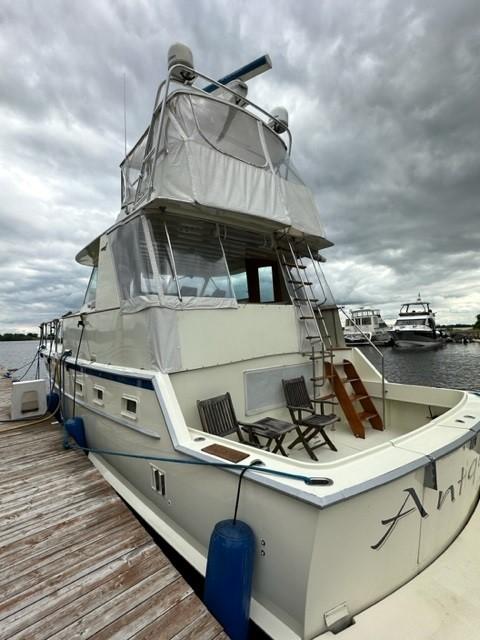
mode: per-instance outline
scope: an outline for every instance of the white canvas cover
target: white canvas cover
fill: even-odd
[[[246,110],[196,92],[178,91],[170,96],[167,103],[165,133],[157,160],[153,167],[153,190],[148,199],[157,198],[199,204],[219,210],[255,216],[272,221],[280,228],[288,226],[309,235],[323,237],[324,233],[312,193],[299,178],[290,161],[285,144],[268,126]],[[142,188],[147,189],[149,180],[144,180]],[[158,119],[155,124],[158,129]]]

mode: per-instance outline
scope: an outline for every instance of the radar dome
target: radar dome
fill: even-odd
[[[171,75],[172,79],[182,83],[191,83],[195,79],[195,75],[193,63],[193,55],[189,47],[181,43],[174,43],[169,47],[168,54],[168,68],[169,70],[174,66],[180,64],[189,69],[179,68],[174,70]]]

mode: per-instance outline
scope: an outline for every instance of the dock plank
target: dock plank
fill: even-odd
[[[28,640],[32,637],[41,640],[71,625],[120,593],[129,589],[133,584],[157,571],[167,563],[166,558],[158,555],[156,545],[150,542],[113,562],[90,573],[84,580],[75,582],[60,589],[50,596],[14,614],[2,622],[7,637],[17,640]]]
[[[140,640],[168,640],[190,625],[195,623],[203,613],[201,604],[194,594],[190,594],[175,606],[171,607],[162,615],[146,626],[137,633],[131,637],[131,639]],[[160,623],[161,631],[157,631]],[[198,640],[197,632],[194,639]],[[221,630],[219,624],[217,631]],[[118,636],[115,640],[121,640]],[[101,639],[106,640],[106,638]]]
[[[171,640],[212,640],[218,637],[218,634],[221,633],[222,629],[220,625],[207,611],[203,611],[195,620],[173,636]],[[135,640],[140,640],[136,638]]]
[[[0,430],[0,640],[112,640],[148,640],[228,640],[220,625],[212,616],[134,516],[81,451],[64,450],[62,430],[50,417],[37,423],[0,423]],[[0,380],[0,416],[8,417],[8,403],[11,381]]]
[[[184,593],[190,593],[191,589],[178,575],[175,569],[170,565],[166,565],[162,569],[138,582],[124,593],[118,595],[60,632],[51,636],[52,640],[85,640],[89,638],[112,640],[114,630],[119,631],[122,640],[130,637],[131,631],[142,617],[156,616],[156,607],[169,606],[171,601],[178,602]]]

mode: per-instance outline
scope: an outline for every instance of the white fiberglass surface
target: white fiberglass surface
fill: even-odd
[[[379,431],[367,426],[365,430],[366,432],[365,439],[355,437],[348,425],[344,423],[339,422],[334,425],[327,428],[326,432],[328,436],[334,443],[338,451],[333,451],[326,446],[322,446],[314,450],[319,463],[326,463],[346,458],[350,456],[386,443],[405,433],[404,429],[398,426],[383,431]],[[312,461],[305,450],[301,445],[297,445],[293,450],[288,450],[288,454],[290,458],[304,462]],[[322,442],[322,438],[320,437],[310,443],[313,444]]]

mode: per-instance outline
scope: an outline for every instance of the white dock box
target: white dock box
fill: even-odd
[[[32,417],[44,415],[47,411],[46,392],[46,382],[44,378],[38,380],[14,382],[12,386],[11,413],[12,420],[20,420],[26,417]]]

